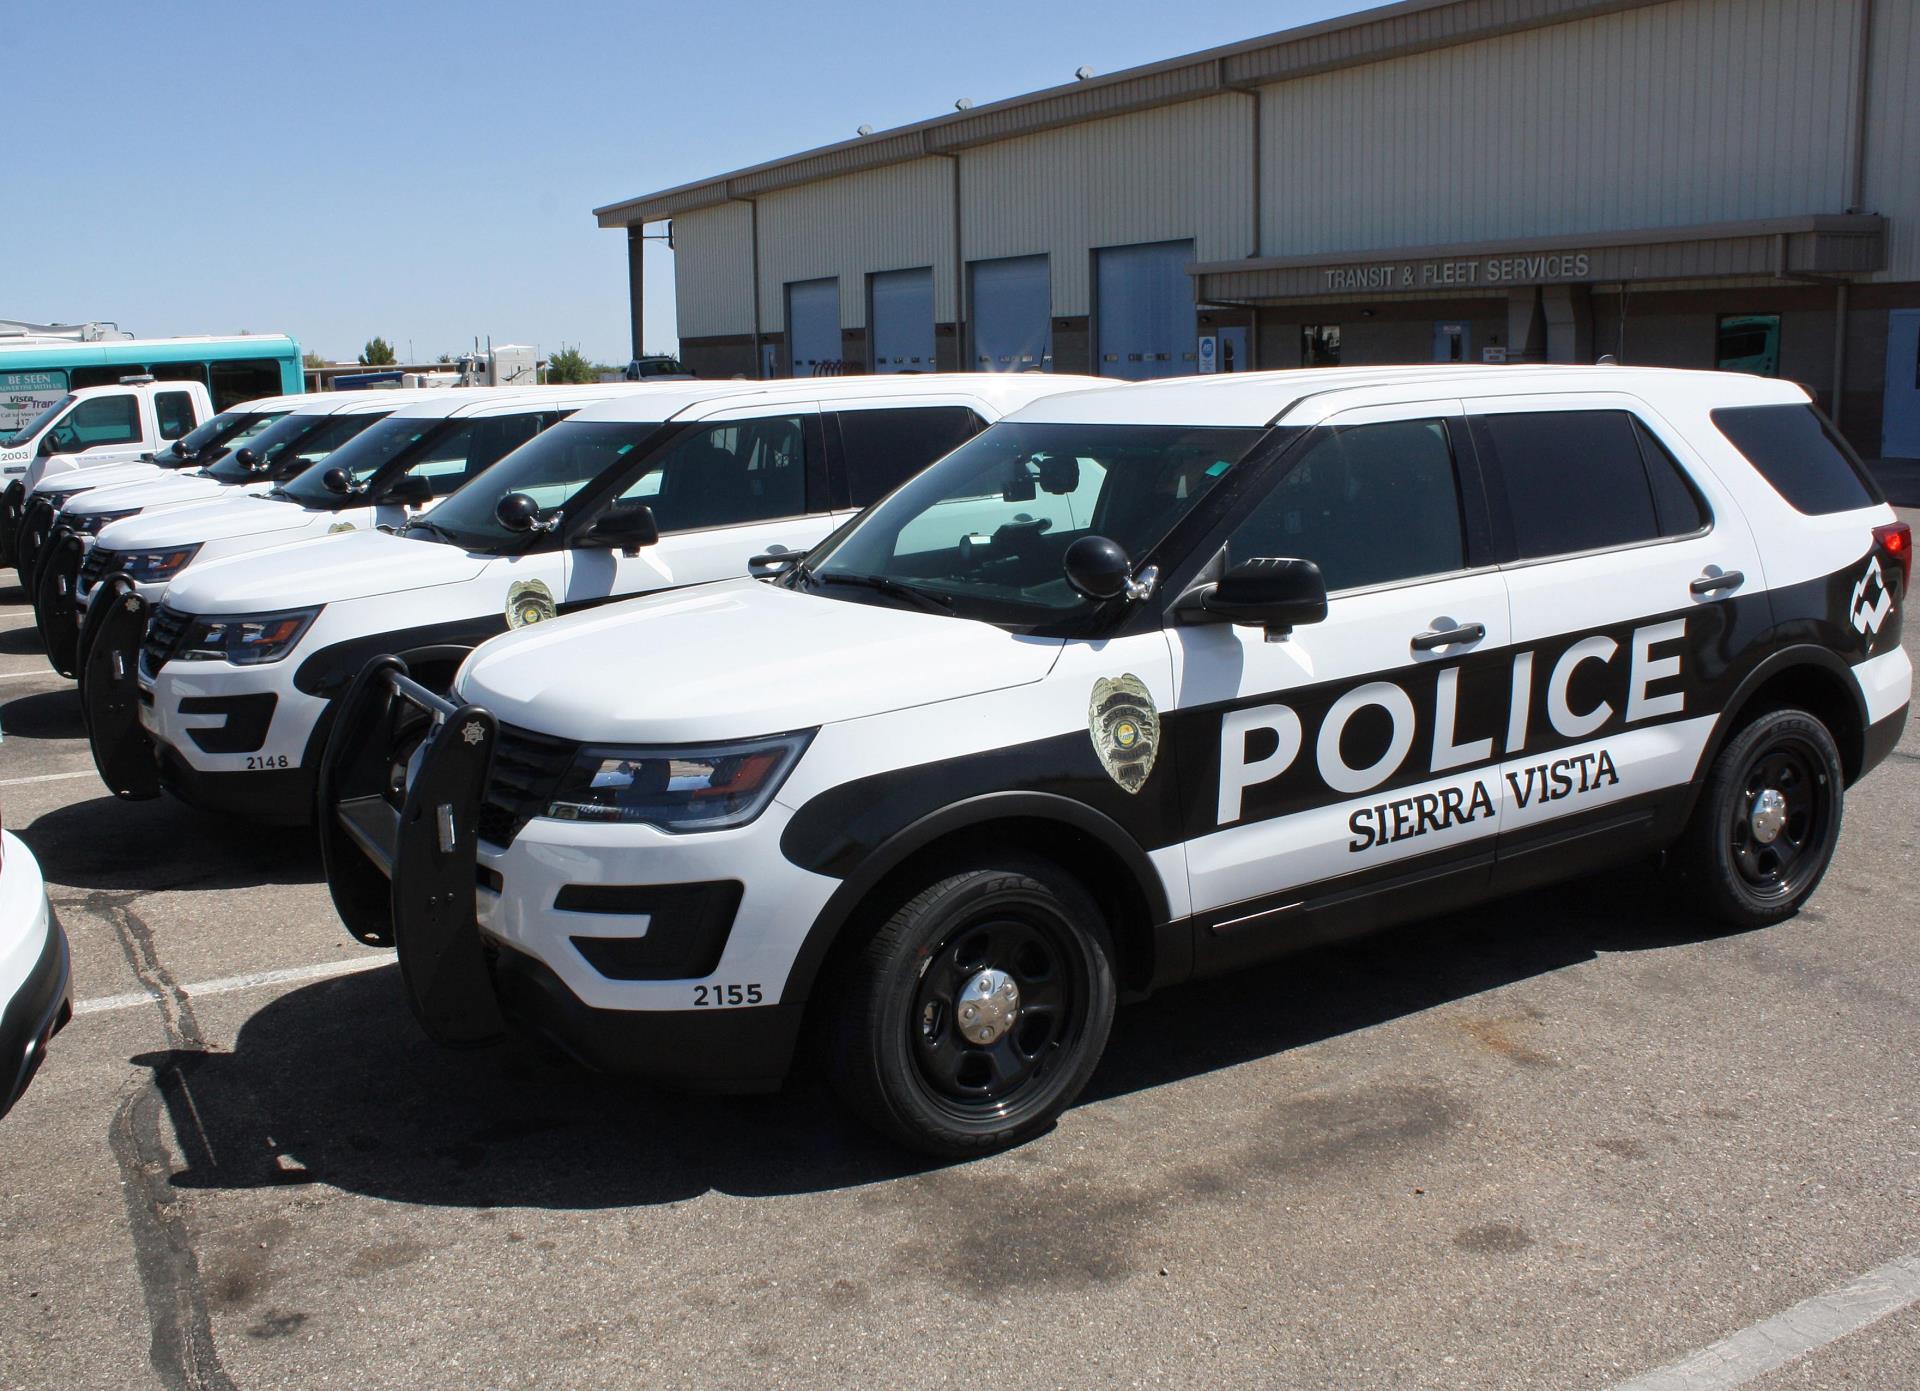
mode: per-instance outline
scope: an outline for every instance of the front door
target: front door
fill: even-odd
[[[1649,819],[1690,782],[1716,719],[1714,693],[1727,691],[1730,662],[1751,649],[1772,621],[1758,549],[1738,507],[1679,434],[1632,398],[1595,394],[1521,397],[1475,402],[1470,423],[1497,507],[1508,519],[1513,559],[1505,569],[1512,610],[1513,652],[1504,693],[1501,866],[1496,885],[1506,889],[1553,877],[1568,835],[1581,830],[1612,830],[1586,839],[1584,849],[1609,853],[1656,829]]]
[[[648,462],[643,472],[621,492],[613,507],[646,505],[652,509],[661,540],[629,557],[614,549],[575,546],[568,574],[564,608],[587,606],[610,598],[747,575],[750,558],[773,550],[810,550],[833,526],[833,518],[821,502],[818,475],[819,432],[817,407],[783,405],[776,414],[754,414],[753,409],[718,412]]]
[[[1463,363],[1471,360],[1471,338],[1470,325],[1460,321],[1437,322],[1434,327],[1432,355],[1435,362],[1448,363]]]
[[[1920,458],[1920,310],[1897,310],[1890,312],[1886,358],[1882,456],[1894,458]]]
[[[1219,351],[1218,370],[1223,373],[1242,372],[1253,370],[1249,352],[1249,329],[1244,326],[1230,326],[1218,329]]]
[[[1198,965],[1217,966],[1269,954],[1299,934],[1301,909],[1430,868],[1466,872],[1475,890],[1485,884],[1498,820],[1494,732],[1479,705],[1480,672],[1465,670],[1473,653],[1506,646],[1510,627],[1504,581],[1469,541],[1473,490],[1462,490],[1456,456],[1465,450],[1457,402],[1433,401],[1350,412],[1321,427],[1267,496],[1225,536],[1227,566],[1260,557],[1301,557],[1318,563],[1330,591],[1327,619],[1280,636],[1233,625],[1180,623],[1171,630],[1181,738],[1178,753]]]

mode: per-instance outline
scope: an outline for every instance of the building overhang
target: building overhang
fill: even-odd
[[[1385,294],[1442,296],[1463,291],[1503,290],[1554,284],[1587,284],[1765,276],[1787,279],[1842,279],[1879,270],[1886,262],[1886,219],[1874,214],[1806,214],[1779,218],[1427,246],[1189,264],[1196,302],[1241,303],[1318,298],[1366,298]]]

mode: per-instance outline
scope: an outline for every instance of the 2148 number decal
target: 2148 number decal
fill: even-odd
[[[695,1007],[708,1007],[756,1005],[764,1002],[763,987],[758,983],[741,984],[736,983],[720,985],[695,985]]]

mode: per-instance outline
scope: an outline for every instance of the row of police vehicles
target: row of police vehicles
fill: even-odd
[[[224,409],[140,460],[66,469],[37,457],[23,475],[9,544],[52,665],[77,681],[95,764],[117,798],[172,796],[216,814],[315,825],[335,909],[359,941],[392,948],[421,1029],[448,1046],[531,1032],[594,1067],[705,1090],[762,1091],[818,1066],[856,1114],[903,1143],[946,1157],[1005,1147],[1051,1124],[1088,1083],[1121,1001],[1323,942],[1653,855],[1701,911],[1744,926],[1789,918],[1815,890],[1836,849],[1846,791],[1891,751],[1906,720],[1913,670],[1900,638],[1913,541],[1851,451],[1797,386],[1753,377],[1632,368],[1423,366],[1260,373],[1127,384],[1061,375],[948,375],[270,396]],[[8,1048],[45,1047],[49,968]]]

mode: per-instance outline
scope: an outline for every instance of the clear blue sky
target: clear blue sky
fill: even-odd
[[[591,207],[838,140],[943,113],[962,95],[982,103],[1066,81],[1081,63],[1103,73],[1368,7],[1353,0],[1275,0],[1272,4],[975,0],[967,5],[859,3],[404,3],[73,0],[5,6],[8,174],[0,244],[0,317],[52,320],[109,318],[142,335],[240,331],[289,332],[329,358],[351,357],[376,332],[423,359],[470,344],[475,334],[552,349],[566,341],[605,361],[624,361],[628,347],[624,237],[594,225]],[[671,252],[649,250],[648,349],[672,344]]]

